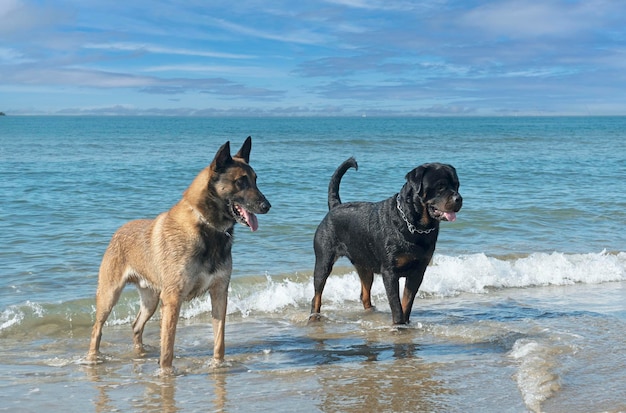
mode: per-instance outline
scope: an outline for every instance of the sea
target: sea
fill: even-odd
[[[163,117],[3,116],[0,120],[0,411],[15,412],[509,412],[626,412],[626,117],[247,118]],[[100,260],[115,229],[129,220],[154,217],[174,205],[199,171],[209,164],[219,147],[229,140],[234,153],[248,136],[252,136],[251,164],[258,174],[258,185],[273,206],[268,215],[259,215],[259,230],[236,226],[226,331],[226,362],[221,366],[212,365],[211,300],[205,295],[184,305],[176,336],[174,374],[164,376],[159,369],[159,314],[147,324],[144,339],[149,351],[143,356],[133,352],[131,325],[139,309],[136,289],[129,284],[105,327],[102,343],[103,363],[86,363]],[[455,222],[442,222],[436,252],[414,305],[410,326],[394,328],[380,275],[376,277],[372,293],[376,311],[364,311],[359,301],[360,283],[349,260],[338,260],[324,291],[321,322],[309,324],[314,259],[312,240],[317,226],[327,211],[327,183],[336,166],[353,155],[360,169],[347,171],[341,186],[342,201],[379,201],[398,193],[409,171],[425,162],[446,162],[457,168],[464,204]]]

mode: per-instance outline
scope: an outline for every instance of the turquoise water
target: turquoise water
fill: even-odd
[[[251,362],[231,347],[231,357],[247,371],[290,371],[311,386],[306,368],[331,377],[334,372],[316,365],[315,360],[340,359],[342,373],[357,381],[349,351],[360,357],[369,350],[361,341],[371,330],[381,347],[380,362],[403,365],[386,340],[389,312],[379,279],[374,288],[379,313],[370,321],[358,309],[358,279],[346,262],[341,261],[325,292],[323,311],[330,317],[325,334],[337,334],[340,351],[333,356],[332,347],[296,361],[279,358],[310,350],[312,331],[304,326],[312,291],[312,234],[326,212],[326,193],[329,176],[344,159],[353,155],[359,163],[359,171],[350,170],[342,180],[341,200],[381,200],[399,191],[406,173],[422,163],[437,161],[456,166],[465,203],[455,223],[442,223],[435,259],[427,274],[415,309],[423,321],[412,333],[393,339],[403,350],[433,357],[432,369],[445,361],[452,343],[459,346],[463,368],[444,372],[449,381],[469,374],[479,383],[499,368],[484,361],[482,352],[476,358],[484,371],[471,372],[470,365],[478,343],[497,337],[495,347],[502,355],[508,384],[499,390],[503,401],[515,391],[519,400],[510,411],[536,410],[552,401],[553,412],[568,399],[566,374],[589,360],[576,360],[580,345],[595,353],[623,351],[626,315],[622,291],[626,277],[626,117],[548,118],[232,118],[6,117],[0,119],[0,294],[0,363],[8,372],[26,364],[22,387],[4,382],[16,402],[22,393],[27,410],[45,406],[52,396],[26,397],[28,386],[40,388],[34,376],[55,367],[82,381],[84,367],[74,367],[87,346],[100,258],[113,232],[127,220],[155,216],[171,207],[200,170],[210,163],[218,147],[229,139],[235,151],[249,134],[254,139],[250,162],[258,174],[258,185],[273,205],[271,213],[259,217],[259,232],[237,226],[227,338],[227,359],[229,332],[245,329],[254,340],[263,340],[263,332],[274,332],[282,337],[273,350],[272,339],[257,349],[269,360]],[[129,325],[137,310],[135,295],[130,287],[104,333],[111,344],[118,380],[133,380],[133,372],[125,370],[124,345],[130,344]],[[567,296],[586,296],[581,289],[592,288],[594,299],[581,305],[591,324],[610,325],[610,336],[618,339],[609,350],[600,343],[575,343],[564,349],[557,344],[580,317],[575,306],[568,308]],[[201,340],[192,333],[177,336],[177,346],[201,352],[181,357],[201,360],[210,357],[209,299],[205,297],[185,306],[182,316],[192,325],[202,325]],[[574,403],[561,411],[585,411],[586,406],[607,409],[624,395],[626,382],[614,372],[621,393],[597,406]],[[538,333],[545,320],[540,313],[526,312],[529,306],[551,314],[553,300],[559,301],[559,315],[550,315],[548,323],[557,333],[545,337]],[[465,398],[452,397],[437,405],[463,411]],[[542,389],[533,370],[552,377],[553,389]],[[275,406],[292,409],[300,404],[294,393]],[[57,362],[41,361],[37,355],[48,345]],[[533,350],[545,355],[545,364],[532,366]],[[426,350],[406,349],[431,341]],[[123,409],[126,394],[112,404]],[[199,366],[186,367],[189,375],[196,375]],[[615,364],[624,367],[626,357],[622,355]],[[97,407],[92,396],[83,402]],[[319,404],[312,410],[330,411]],[[318,380],[314,388],[326,388]],[[532,290],[537,296],[524,298]]]

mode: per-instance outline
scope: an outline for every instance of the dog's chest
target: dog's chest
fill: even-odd
[[[215,285],[228,286],[231,275],[231,262],[225,262],[223,266],[214,271],[210,272],[206,268],[198,267],[194,270],[189,272],[187,276],[187,281],[185,290],[183,294],[187,301],[204,294]]]
[[[231,242],[230,237],[218,240],[209,240],[212,242],[201,242],[186,269],[186,281],[183,295],[188,299],[194,298],[203,294],[217,284],[227,286],[230,280],[232,269]]]
[[[430,245],[410,244],[411,245],[396,246],[391,254],[393,267],[396,272],[400,273],[407,272],[411,272],[429,263],[432,257],[434,250],[434,245]]]

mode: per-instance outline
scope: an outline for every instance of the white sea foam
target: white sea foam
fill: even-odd
[[[420,292],[421,297],[449,297],[464,293],[485,294],[491,289],[519,288],[580,283],[591,284],[626,280],[626,252],[610,253],[567,254],[555,253],[535,253],[524,257],[512,258],[490,257],[484,254],[475,254],[455,256],[436,255],[427,270]],[[233,278],[230,287],[228,313],[246,317],[261,313],[279,313],[290,307],[307,312],[313,295],[313,278],[295,274],[291,276],[274,276]],[[334,274],[329,277],[323,294],[323,305],[325,309],[334,310],[352,306],[359,309],[360,281],[354,269],[342,274]],[[8,307],[0,313],[0,332],[22,324],[25,320],[44,317],[48,314],[54,316],[56,306],[46,305],[45,310],[39,303],[27,302],[25,304]],[[131,287],[114,309],[108,321],[108,325],[123,325],[131,323],[136,316],[139,307],[137,298]],[[181,316],[188,319],[211,312],[211,300],[207,295],[194,300],[183,307]],[[376,275],[371,294],[375,304],[383,309],[387,300],[381,277]],[[65,317],[74,318],[63,303],[58,309]],[[92,316],[96,309],[90,305]],[[81,307],[79,311],[84,314],[85,308]]]
[[[21,323],[24,318],[24,313],[20,310],[13,307],[5,310],[0,314],[0,331],[4,330],[14,325]]]
[[[520,363],[515,377],[518,387],[522,394],[524,402],[529,409],[534,412],[541,412],[541,403],[560,390],[560,378],[554,371],[555,366],[558,365],[556,358],[568,349],[563,346],[558,346],[553,343],[543,343],[539,341],[528,339],[520,339],[514,345],[508,356]]]
[[[46,312],[40,304],[28,301],[23,305],[19,306],[11,306],[0,313],[0,332],[13,326],[21,324],[25,318],[29,317],[32,318],[42,318]]]
[[[606,252],[583,254],[564,254],[555,252],[550,254],[544,253],[536,253],[525,257],[510,259],[502,259],[479,254],[456,256],[437,255],[427,270],[420,292],[424,296],[450,297],[463,293],[487,293],[489,289],[518,288],[581,283],[592,284],[626,280],[626,253],[611,254]],[[295,281],[288,279],[278,281],[268,276],[265,283],[252,288],[239,286],[236,278],[231,283],[232,292],[229,301],[229,313],[240,313],[245,316],[258,312],[277,312],[289,307],[307,307],[313,295],[313,284],[311,279]],[[330,275],[323,293],[324,308],[339,308],[359,301],[360,287],[359,277],[354,270],[342,275]],[[386,301],[386,296],[380,275],[376,276],[372,289],[372,296],[377,302]],[[207,298],[202,298],[189,310],[188,317],[210,309],[210,303],[207,307]]]
[[[596,284],[597,283],[626,280],[626,253],[611,254],[604,251],[599,253],[580,254],[546,253],[535,253],[525,257],[513,259],[500,259],[479,254],[452,257],[440,255],[434,257],[433,263],[427,271],[421,291],[440,296],[452,296],[463,292],[482,293],[491,288],[515,288],[554,285],[570,285],[576,283]]]

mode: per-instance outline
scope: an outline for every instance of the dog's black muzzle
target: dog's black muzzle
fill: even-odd
[[[258,213],[263,214],[264,214],[270,211],[271,205],[267,199],[263,199],[259,204],[258,208]]]
[[[461,208],[462,207],[463,199],[462,197],[458,192],[451,197],[450,201],[452,204],[452,208],[454,212],[458,212]]]

